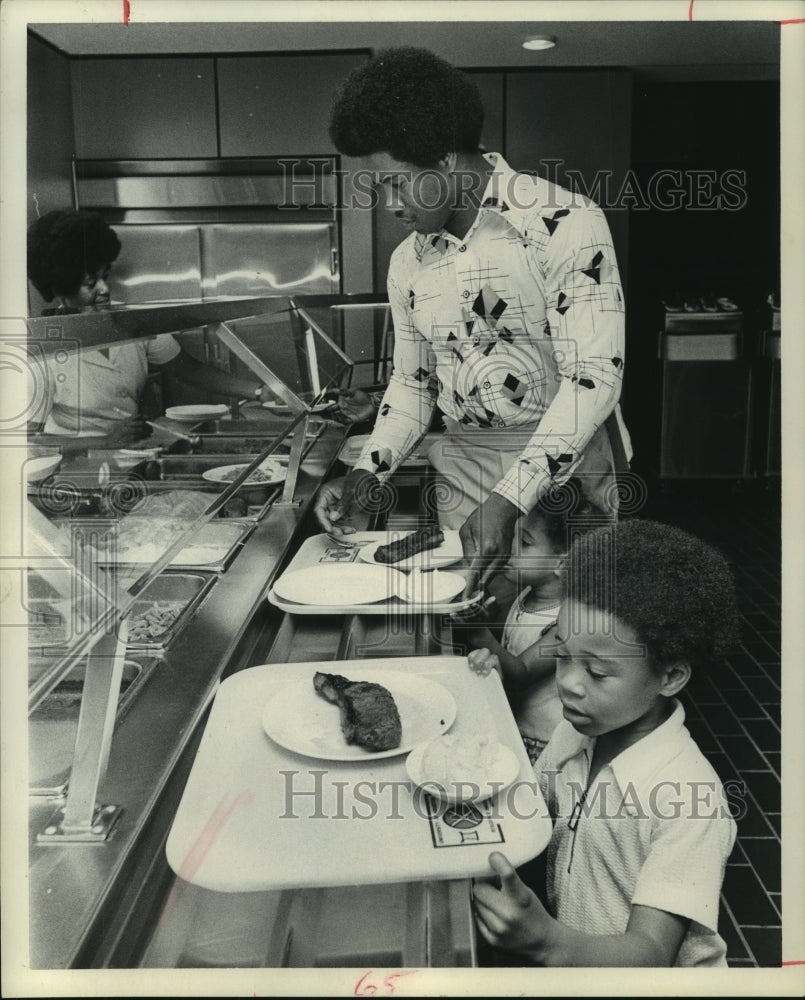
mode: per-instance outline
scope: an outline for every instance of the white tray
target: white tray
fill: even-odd
[[[466,658],[434,656],[259,665],[232,675],[220,684],[166,843],[166,857],[171,869],[187,882],[222,893],[492,876],[488,860],[491,850],[503,850],[515,868],[540,853],[549,842],[552,825],[497,672],[482,677],[469,670]],[[415,791],[402,755],[324,762],[289,751],[265,734],[262,719],[266,704],[281,686],[304,680],[312,686],[312,677],[319,670],[346,675],[396,671],[443,685],[455,701],[456,715],[450,733],[487,735],[507,745],[519,762],[518,782],[507,792],[485,803],[455,808]]]
[[[304,615],[338,614],[403,615],[430,613],[450,613],[467,608],[474,603],[474,599],[461,600],[457,598],[438,602],[419,602],[403,600],[394,593],[404,584],[409,575],[392,567],[379,564],[369,565],[360,559],[358,548],[348,549],[331,542],[323,533],[305,540],[282,575],[266,593],[267,600],[275,606],[287,612]],[[334,575],[333,570],[339,567],[364,567],[370,573],[380,571],[389,582],[388,590],[377,598],[359,603],[304,603],[290,600],[275,591],[276,585],[287,575],[300,570],[322,570],[321,577],[323,582],[325,574]],[[355,536],[357,540],[377,538],[378,533],[362,532]],[[432,572],[445,574],[449,571],[435,570]],[[426,572],[423,577],[431,575]]]

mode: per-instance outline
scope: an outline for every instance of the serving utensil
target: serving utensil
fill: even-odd
[[[144,422],[153,429],[165,432],[168,434],[180,439],[185,440],[195,445],[199,442],[199,435],[189,435],[160,424],[146,420]]]
[[[360,547],[366,543],[361,543],[348,541],[345,539],[329,532],[325,532],[326,537],[335,544],[345,548],[354,549]]]

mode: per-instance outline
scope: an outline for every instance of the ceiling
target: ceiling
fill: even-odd
[[[426,47],[462,68],[575,67],[605,66],[630,67],[663,79],[770,79],[779,75],[779,24],[767,21],[674,22],[642,21],[559,21],[463,20],[459,22],[437,21],[220,22],[196,23],[87,23],[29,24],[29,29],[69,56],[158,55],[347,50],[372,50],[405,44]],[[547,32],[558,37],[556,47],[544,52],[528,52],[520,46],[525,36]]]

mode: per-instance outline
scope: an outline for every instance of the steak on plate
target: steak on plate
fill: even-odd
[[[402,728],[398,710],[390,690],[374,682],[354,682],[341,675],[316,672],[313,679],[314,689],[328,701],[338,705],[341,713],[341,727],[347,744],[362,746],[373,751],[384,751],[398,747],[402,739]]]
[[[437,524],[432,524],[385,545],[380,545],[375,549],[374,560],[385,564],[398,562],[413,557],[419,553],[439,546],[444,540],[444,534]]]

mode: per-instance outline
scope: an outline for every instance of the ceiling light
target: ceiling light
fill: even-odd
[[[537,35],[530,36],[523,41],[522,47],[529,50],[546,50],[555,46],[557,41],[556,36],[548,35]]]

